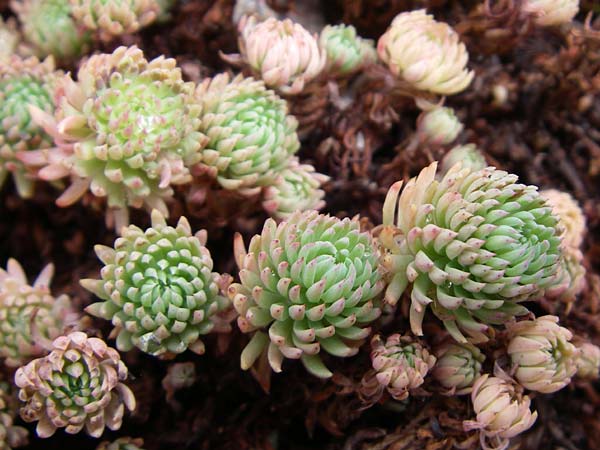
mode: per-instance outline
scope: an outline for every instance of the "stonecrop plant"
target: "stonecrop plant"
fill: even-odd
[[[262,81],[244,77],[240,75],[232,79],[226,74],[221,74],[211,79],[206,79],[197,89],[203,112],[199,129],[209,138],[205,146],[199,153],[201,165],[210,173],[215,176],[222,187],[239,191],[250,195],[259,192],[262,186],[274,185],[280,171],[287,167],[292,156],[301,146],[296,132],[297,122],[293,116],[288,115],[287,103],[272,91],[267,89]]]
[[[402,181],[390,188],[383,207],[383,224],[378,238],[383,251],[382,264],[389,271],[390,282],[384,299],[394,305],[407,288],[411,295],[410,322],[413,333],[423,335],[422,323],[427,307],[442,321],[450,334],[459,342],[467,342],[464,332],[472,342],[488,341],[489,325],[502,325],[511,318],[529,312],[520,302],[541,297],[548,290],[561,289],[561,251],[556,218],[535,187],[518,183],[518,176],[490,167],[475,171],[454,166],[439,181],[435,179],[437,163],[432,163],[402,189]]]
[[[260,356],[265,354],[272,369],[280,373],[284,358],[300,359],[308,371],[318,377],[326,378],[332,375],[321,359],[321,350],[337,357],[348,357],[356,354],[360,345],[370,334],[369,324],[381,315],[377,294],[383,289],[382,272],[378,262],[378,253],[370,235],[360,231],[359,221],[322,215],[315,211],[295,212],[278,226],[271,218],[266,221],[261,234],[252,237],[247,251],[239,234],[235,236],[234,251],[241,281],[229,286],[229,295],[238,314],[238,326],[243,333],[252,333],[252,338],[241,354],[241,367],[246,370],[251,367]]]
[[[467,343],[462,344],[451,341],[446,341],[440,347],[436,349],[435,353],[437,360],[432,372],[433,378],[446,389],[446,394],[451,395],[461,395],[470,393],[476,379],[480,377],[485,356],[478,347]]]
[[[9,57],[14,53],[17,48],[20,41],[20,35],[15,23],[14,19],[5,21],[1,16],[0,18],[0,59],[4,58]]]
[[[364,39],[357,35],[356,30],[353,26],[341,24],[339,25],[327,25],[321,32],[319,38],[319,44],[325,53],[327,61],[325,67],[325,71],[332,76],[343,77],[349,76],[377,61],[377,54],[372,40]]]
[[[28,432],[26,428],[20,426],[14,425],[14,419],[15,415],[12,406],[12,402],[10,386],[6,383],[0,383],[0,450],[12,450],[13,448],[22,447],[28,443]]]
[[[34,150],[51,148],[52,139],[32,118],[28,107],[32,105],[49,114],[54,112],[53,90],[60,73],[55,71],[53,58],[49,58],[41,62],[35,57],[24,59],[14,55],[6,59],[0,58],[0,189],[4,183],[8,175],[11,174],[18,192],[21,197],[27,198],[33,195],[35,173],[29,170],[19,158],[19,154]]]
[[[563,24],[570,23],[579,11],[579,0],[524,0],[521,5],[522,11],[532,15],[536,24],[540,26],[557,26]]]
[[[220,275],[212,271],[213,264],[209,250],[205,246],[207,236],[204,230],[192,235],[190,225],[185,217],[180,218],[176,227],[169,226],[160,212],[155,209],[152,213],[152,226],[145,231],[133,225],[123,229],[122,236],[115,241],[114,248],[98,245],[95,249],[99,258],[105,264],[101,271],[101,280],[87,279],[81,281],[82,285],[104,301],[86,307],[88,314],[113,321],[117,348],[122,351],[129,351],[135,346],[145,352],[155,356],[164,356],[182,353],[188,348],[198,354],[204,353],[205,347],[199,336],[212,332],[228,330],[229,325],[221,320],[218,315],[230,305],[228,299],[220,294]]]
[[[165,200],[172,196],[172,185],[188,183],[191,177],[187,166],[196,163],[200,156],[199,152],[206,139],[199,131],[201,106],[193,83],[183,81],[174,59],[159,57],[151,61],[145,59],[142,51],[136,47],[119,47],[111,54],[94,55],[80,67],[76,83],[68,76],[64,77],[57,93],[57,108],[54,116],[37,108],[30,108],[36,121],[54,138],[57,147],[43,152],[29,152],[21,159],[28,164],[42,166],[38,176],[46,181],[71,176],[71,184],[57,200],[57,204],[63,207],[74,203],[89,190],[97,197],[105,197],[109,208],[108,214],[117,231],[128,223],[128,206],[159,209],[164,215],[168,214]]]
[[[128,370],[116,350],[107,346],[105,342],[97,338],[89,338],[84,332],[74,332],[55,339],[47,356],[37,359],[18,369],[15,375],[15,382],[19,389],[19,399],[25,403],[20,412],[22,418],[27,422],[37,421],[36,433],[42,439],[52,436],[58,428],[65,428],[66,433],[75,434],[84,429],[90,436],[99,437],[107,427],[114,431],[120,428],[125,410],[134,411],[136,403],[133,393],[123,382],[127,377]]]

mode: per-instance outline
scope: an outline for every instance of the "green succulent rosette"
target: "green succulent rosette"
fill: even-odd
[[[356,30],[353,26],[340,24],[341,25],[328,25],[320,32],[319,42],[320,46],[327,55],[326,71],[333,75],[342,77],[350,75],[377,61],[377,54],[372,40],[363,39],[357,35]]]
[[[321,360],[320,351],[340,357],[348,357],[357,353],[360,345],[370,334],[370,324],[381,315],[377,296],[383,288],[382,272],[378,262],[378,254],[371,237],[368,233],[361,233],[357,220],[343,219],[322,215],[315,211],[295,212],[278,226],[272,218],[266,221],[261,234],[253,237],[246,252],[240,234],[236,235],[234,249],[241,283],[230,285],[229,294],[238,313],[238,325],[241,331],[253,335],[241,356],[241,367],[247,370],[264,353],[272,369],[279,373],[284,358],[300,359],[309,372],[319,377],[327,378],[332,375]]]

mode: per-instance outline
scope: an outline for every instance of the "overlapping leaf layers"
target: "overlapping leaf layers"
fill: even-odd
[[[467,340],[463,332],[474,342],[487,341],[490,325],[499,325],[511,318],[528,312],[521,302],[539,297],[547,290],[559,289],[561,252],[556,219],[535,187],[517,183],[517,176],[490,167],[476,171],[455,166],[439,181],[435,180],[436,163],[432,163],[407,184],[400,195],[402,182],[395,183],[390,190],[383,207],[383,225],[379,237],[384,253],[383,264],[389,271],[391,277],[385,300],[394,304],[408,287],[411,296],[410,321],[413,332],[422,336],[422,323],[428,304],[453,337],[461,343]]]

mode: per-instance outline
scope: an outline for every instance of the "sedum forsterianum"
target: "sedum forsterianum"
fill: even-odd
[[[484,169],[488,165],[484,156],[480,149],[475,144],[467,144],[463,145],[459,145],[454,147],[444,155],[441,161],[438,176],[443,176],[454,166],[459,162],[463,168],[469,168],[473,171]]]
[[[15,415],[15,411],[12,404],[11,386],[3,382],[0,385],[0,450],[9,450],[26,445],[28,442],[28,431],[24,428],[13,424]]]
[[[199,354],[204,353],[204,343],[198,338],[210,332],[227,329],[227,324],[221,323],[218,313],[230,305],[227,298],[219,295],[220,276],[212,271],[213,265],[209,250],[205,246],[207,232],[201,231],[192,236],[190,225],[185,217],[181,217],[175,228],[168,225],[159,211],[153,210],[152,215],[152,226],[145,231],[133,225],[123,229],[122,236],[115,241],[114,248],[98,245],[94,249],[105,266],[101,269],[101,280],[86,279],[81,281],[82,285],[104,301],[86,307],[88,314],[112,321],[115,328],[113,332],[117,337],[116,347],[122,351],[129,351],[135,346],[154,356],[179,354],[189,349]]]
[[[377,54],[372,40],[363,39],[356,34],[356,30],[353,26],[341,24],[339,25],[328,25],[320,32],[319,43],[326,55],[327,59],[325,71],[334,76],[344,77],[352,74],[371,64],[375,63],[377,59]]]
[[[106,197],[110,216],[114,214],[115,226],[117,230],[128,223],[128,206],[154,208],[167,215],[165,200],[173,195],[171,185],[187,183],[192,179],[186,165],[196,163],[205,138],[199,131],[201,106],[195,92],[194,84],[184,82],[174,60],[160,57],[148,62],[138,47],[119,47],[111,54],[94,55],[80,67],[77,83],[66,75],[57,93],[57,108],[54,117],[33,107],[34,119],[54,137],[57,148],[47,151],[24,155],[23,161],[32,165],[45,165],[38,174],[41,179],[53,180],[68,176],[72,178],[72,184],[57,200],[58,206],[67,206],[75,202],[89,189],[95,196]]]
[[[474,72],[467,70],[466,66],[469,58],[465,45],[459,41],[459,36],[448,24],[435,21],[433,16],[426,14],[425,10],[416,10],[398,14],[388,29],[381,37],[378,42],[377,49],[379,57],[389,68],[393,74],[407,83],[413,88],[442,95],[449,95],[459,93],[468,87],[474,76]]]
[[[202,103],[203,112],[200,130],[209,138],[205,148],[200,152],[202,165],[206,166],[224,188],[238,190],[243,193],[254,194],[258,192],[261,186],[268,186],[274,184],[279,172],[285,168],[300,145],[296,131],[297,125],[296,119],[289,115],[286,102],[272,91],[267,89],[262,81],[246,78],[240,75],[232,79],[226,74],[221,74],[211,79],[207,79],[199,86],[198,95]]]
[[[467,343],[458,343],[451,341],[446,341],[440,347],[436,349],[437,362],[432,371],[432,375],[446,390],[445,394],[452,395],[461,395],[471,393],[474,381],[481,375],[482,365],[485,359],[485,355],[474,345]]]
[[[39,57],[54,56],[58,61],[71,62],[86,52],[91,45],[91,34],[75,22],[71,14],[71,8],[68,0],[24,0],[22,1],[13,1],[11,5],[22,25],[22,31],[25,38],[33,47],[33,52]]]
[[[34,176],[17,157],[20,152],[49,148],[52,144],[52,138],[37,124],[32,120],[28,107],[32,105],[52,115],[54,109],[52,95],[55,83],[60,74],[54,70],[54,62],[52,58],[48,58],[42,62],[34,57],[23,59],[16,55],[6,59],[0,58],[0,189],[8,174],[12,174],[18,192],[21,197],[27,198],[33,196]]]
[[[241,331],[254,334],[241,356],[241,366],[246,371],[265,352],[272,369],[279,373],[284,358],[300,359],[311,374],[324,378],[332,375],[322,362],[320,355],[321,350],[339,357],[348,357],[357,353],[359,346],[370,333],[368,325],[382,314],[376,298],[383,287],[382,273],[378,263],[378,253],[369,233],[361,233],[358,220],[340,219],[312,211],[294,213],[278,225],[271,219],[266,220],[261,234],[252,238],[247,251],[239,234],[235,236],[234,251],[241,282],[230,286],[229,293],[238,314],[238,325]]]
[[[589,342],[584,342],[577,346],[578,354],[576,361],[577,368],[576,377],[586,380],[595,380],[599,378],[600,374],[600,347]]]
[[[1,16],[0,19],[0,60],[3,58],[7,58],[14,54],[17,49],[19,43],[21,38],[16,26],[14,19],[10,19],[5,22]]]
[[[412,332],[422,336],[422,322],[428,305],[450,333],[458,342],[466,342],[464,331],[475,343],[488,340],[489,325],[500,325],[513,317],[525,314],[528,310],[519,302],[540,297],[547,290],[560,289],[562,259],[556,219],[535,187],[517,183],[518,176],[490,167],[476,171],[456,165],[438,182],[435,178],[437,163],[432,163],[406,185],[401,194],[402,182],[395,183],[388,192],[383,209],[383,226],[378,237],[383,251],[382,261],[391,276],[385,300],[394,305],[407,288],[411,296],[410,319]]]
[[[140,438],[123,437],[119,438],[112,442],[106,441],[101,443],[95,450],[145,450],[142,448],[144,441]]]
[[[84,332],[73,332],[67,335],[56,338],[52,344],[51,352],[45,357],[36,359],[18,369],[15,375],[15,384],[20,388],[19,399],[26,404],[20,410],[21,417],[27,422],[38,421],[36,432],[39,437],[44,438],[52,436],[58,428],[64,428],[67,433],[76,434],[84,428],[89,435],[99,438],[106,426],[112,430],[120,429],[125,409],[133,411],[136,405],[135,397],[130,389],[122,383],[127,377],[128,371],[116,350],[107,346],[105,342],[97,338],[89,338]]]
[[[38,276],[32,285],[28,284],[26,276],[20,264],[15,259],[9,259],[6,270],[0,269],[0,357],[4,358],[4,363],[10,367],[18,367],[37,357],[44,355],[46,351],[46,344],[62,334],[65,328],[75,323],[79,316],[72,311],[69,296],[63,295],[55,298],[51,295],[49,287],[53,274],[54,268],[52,264],[47,265]]]
[[[521,9],[525,12],[532,15],[536,24],[540,26],[555,26],[570,23],[578,12],[580,0],[523,0],[521,4]]]

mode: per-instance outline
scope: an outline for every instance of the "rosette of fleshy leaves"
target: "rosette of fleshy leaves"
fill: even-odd
[[[48,58],[42,62],[34,57],[23,59],[18,56],[14,55],[5,59],[0,57],[0,188],[11,173],[19,195],[25,198],[32,197],[33,191],[35,174],[28,170],[17,157],[19,152],[27,152],[33,150],[49,148],[52,144],[52,138],[36,123],[32,119],[28,108],[30,104],[49,114],[53,114],[54,108],[52,94],[57,79],[61,74],[55,71],[53,58]]]
[[[532,15],[536,24],[540,26],[555,26],[570,23],[578,12],[580,0],[523,0],[521,7],[522,11]]]
[[[26,40],[32,47],[33,52],[39,57],[53,56],[59,61],[70,62],[82,55],[90,48],[92,34],[74,21],[69,0],[27,0],[19,1],[13,0],[10,4],[21,22],[23,34]]]
[[[221,276],[213,271],[213,264],[209,250],[205,246],[207,236],[205,230],[192,235],[190,225],[185,217],[180,218],[176,227],[169,226],[160,212],[155,209],[152,213],[152,226],[144,231],[133,224],[123,229],[122,236],[115,241],[114,248],[98,245],[94,249],[104,265],[100,280],[86,279],[81,281],[82,285],[104,301],[86,307],[87,313],[113,322],[117,348],[122,351],[129,351],[135,346],[145,352],[155,356],[168,356],[184,352],[188,348],[198,354],[204,353],[205,347],[199,337],[213,331],[228,331],[229,324],[220,322],[218,314],[229,306],[228,298],[219,295]]]
[[[320,187],[329,180],[328,176],[316,172],[313,166],[308,164],[300,164],[297,158],[292,158],[287,168],[281,171],[274,185],[268,186],[265,190],[263,204],[264,209],[272,216],[279,219],[285,219],[295,212],[309,210],[319,210],[325,206],[325,202],[323,199],[325,193]]]
[[[569,193],[553,189],[540,191],[540,194],[552,208],[554,214],[558,217],[560,226],[562,227],[562,239],[563,245],[575,249],[580,249],[587,231],[585,215],[577,202]]]
[[[444,155],[441,161],[439,173],[442,176],[446,174],[450,169],[458,163],[460,163],[462,168],[469,168],[474,171],[480,170],[484,169],[488,165],[484,156],[480,149],[475,144],[467,144],[463,145],[459,145],[454,147]]]
[[[298,149],[300,145],[296,131],[297,125],[296,119],[289,115],[286,102],[265,86],[263,82],[239,75],[231,80],[228,74],[220,74],[211,79],[206,79],[199,87],[197,96],[201,99],[203,112],[200,129],[209,139],[201,153],[201,163],[218,181],[226,189],[238,190],[245,194],[252,195],[260,191],[260,187],[274,184],[280,171],[287,167],[292,156]]]
[[[511,361],[515,379],[525,388],[534,391],[545,393],[553,393],[565,387],[577,371],[577,360],[578,352],[575,346],[571,343],[572,333],[567,329],[558,325],[558,317],[549,315],[538,318],[507,324],[508,336],[510,340],[507,351]]]
[[[46,354],[46,347],[54,339],[62,334],[66,328],[75,326],[79,318],[78,314],[72,310],[69,296],[63,295],[55,298],[51,294],[49,287],[53,274],[54,268],[52,264],[47,265],[38,276],[32,285],[28,284],[26,276],[20,264],[15,259],[9,259],[6,270],[0,269],[0,357],[4,358],[4,363],[10,367],[17,367],[24,364],[32,359]]]
[[[326,378],[332,375],[321,360],[322,351],[338,357],[348,357],[357,354],[359,346],[370,333],[369,324],[381,315],[377,296],[383,288],[382,273],[378,263],[378,253],[369,233],[361,233],[358,220],[340,219],[312,211],[294,213],[278,225],[271,219],[266,220],[261,234],[252,237],[247,252],[239,234],[235,235],[234,251],[241,282],[230,286],[229,293],[238,314],[238,325],[241,331],[254,334],[240,356],[243,370],[249,369],[261,355],[265,355],[272,369],[279,373],[284,358],[300,359],[309,372],[318,377]]]
[[[87,29],[97,31],[101,39],[108,40],[120,35],[134,33],[140,29],[154,22],[160,15],[165,13],[169,2],[153,0],[69,0],[71,12],[76,21]]]
[[[453,109],[448,107],[439,106],[435,106],[422,112],[417,121],[417,131],[422,141],[426,142],[433,145],[444,145],[449,144],[455,140],[464,127],[457,117]]]
[[[576,362],[577,369],[576,376],[579,378],[587,380],[595,380],[599,378],[600,374],[600,347],[589,342],[584,342],[576,346],[578,351]]]
[[[15,383],[20,388],[19,399],[26,404],[20,410],[21,417],[27,422],[38,421],[36,432],[39,437],[46,438],[52,436],[58,428],[65,428],[66,433],[75,434],[84,429],[92,437],[99,437],[107,426],[111,430],[120,429],[125,410],[134,411],[136,403],[133,393],[123,382],[127,377],[128,371],[116,350],[107,346],[105,342],[97,338],[90,338],[83,332],[73,332],[67,335],[58,337],[53,341],[51,351],[47,356],[37,359],[18,369],[15,375]]]
[[[0,19],[0,59],[9,57],[15,53],[18,45],[20,41],[20,37],[19,32],[16,27],[14,19],[10,19],[5,22],[1,16]]]
[[[433,16],[429,15],[423,9],[401,13],[397,15],[386,32],[381,37],[378,42],[377,51],[380,58],[389,68],[392,73],[412,87],[416,89],[443,95],[451,95],[462,91],[468,87],[474,77],[474,73],[466,68],[469,57],[465,45],[459,41],[459,36],[448,24],[434,20]]]
[[[482,366],[486,356],[474,345],[467,343],[458,343],[451,341],[446,341],[436,349],[436,353],[437,361],[432,371],[432,376],[445,388],[448,395],[460,395],[467,394],[471,392],[474,381],[481,376]]]
[[[422,322],[428,306],[443,323],[453,338],[460,342],[467,342],[464,333],[474,342],[487,341],[491,325],[499,325],[514,317],[529,312],[519,302],[540,297],[546,292],[562,289],[561,252],[556,218],[535,187],[518,183],[518,176],[490,167],[476,171],[456,165],[439,180],[435,179],[437,163],[432,163],[406,185],[401,194],[402,182],[395,183],[389,190],[383,209],[383,225],[378,235],[383,252],[382,261],[391,278],[386,293],[386,301],[394,305],[407,288],[411,296],[410,321],[413,334],[422,335]]]
[[[537,411],[531,412],[530,406],[531,402],[530,398],[522,393],[522,388],[506,376],[494,377],[484,374],[475,381],[471,394],[471,399],[476,418],[475,420],[464,421],[463,425],[466,431],[479,430],[481,447],[485,450],[503,450],[508,447],[510,439],[531,428],[537,419]]]
[[[58,148],[34,154],[28,153],[21,159],[29,164],[45,166],[39,171],[39,178],[52,181],[70,175],[72,183],[57,200],[58,206],[67,206],[75,202],[89,190],[97,197],[106,197],[110,216],[118,230],[128,222],[128,206],[154,208],[167,215],[165,200],[172,196],[172,185],[183,184],[192,180],[186,165],[196,163],[205,138],[199,131],[201,107],[193,83],[184,82],[174,60],[160,57],[148,62],[138,47],[119,47],[111,54],[94,55],[80,67],[77,83],[68,76],[64,77],[57,92],[57,108],[54,117],[36,108],[30,108],[37,123],[43,125],[45,130],[54,137]]]
[[[8,383],[0,383],[0,450],[11,450],[14,448],[21,447],[28,444],[28,430],[22,427],[14,425],[15,411],[13,408],[13,401]]]
[[[319,44],[326,55],[327,60],[325,71],[332,76],[345,77],[350,75],[376,62],[377,58],[377,54],[375,50],[373,41],[357,36],[356,29],[351,25],[339,24],[341,25],[327,25],[321,32],[319,38]]]
[[[364,400],[376,401],[385,389],[394,400],[404,400],[424,383],[425,377],[436,362],[436,357],[430,354],[428,350],[409,336],[402,336],[398,333],[390,336],[385,340],[379,335],[373,338],[371,344],[371,358],[373,370],[366,373],[361,382],[360,394]]]
[[[144,443],[143,439],[139,438],[123,437],[111,442],[107,441],[101,443],[95,450],[144,450],[142,447]]]
[[[305,85],[314,79],[322,72],[327,60],[325,52],[319,47],[317,35],[312,35],[301,25],[288,19],[280,20],[269,18],[264,21],[260,22],[253,16],[243,16],[238,25],[239,36],[238,43],[240,55],[223,56],[228,61],[235,64],[241,63],[247,65],[256,77],[262,79],[268,87],[276,89],[283,94],[290,95],[298,94],[304,89]]]

